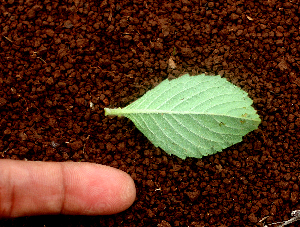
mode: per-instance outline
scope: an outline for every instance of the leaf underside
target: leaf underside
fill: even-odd
[[[113,109],[105,108],[105,115],[113,115],[124,116],[130,119],[143,134],[156,146],[161,148],[169,154],[173,154],[183,159],[187,157],[192,157],[199,158],[216,153],[232,145],[242,141],[242,137],[251,131],[257,129],[261,121],[255,109],[251,106],[253,102],[248,96],[247,93],[219,76],[207,76],[203,74],[196,76],[190,76],[187,74],[179,78],[170,81],[166,80],[137,100],[123,109]]]

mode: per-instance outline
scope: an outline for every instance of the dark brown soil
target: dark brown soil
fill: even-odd
[[[2,0],[0,6],[0,158],[57,161],[94,162],[116,167],[130,174],[135,181],[137,189],[137,200],[130,209],[117,215],[101,217],[59,216],[28,217],[0,221],[1,226],[197,226],[263,226],[259,221],[268,215],[265,223],[287,220],[293,210],[299,209],[300,161],[299,149],[300,129],[300,97],[299,93],[300,43],[299,28],[300,6],[297,0],[278,1],[274,0],[226,0],[211,1],[201,0],[163,1],[121,0],[88,1],[74,0],[64,1]],[[127,118],[104,117],[103,107],[124,107],[167,78],[179,77],[185,72],[219,74],[249,93],[262,120],[259,129],[245,136],[243,141],[218,154],[200,159],[190,159],[182,160],[154,147],[135,127]],[[295,223],[289,226],[299,226]]]

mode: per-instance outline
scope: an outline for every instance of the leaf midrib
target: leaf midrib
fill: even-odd
[[[196,115],[215,116],[220,116],[234,118],[249,120],[256,121],[256,119],[242,117],[238,117],[230,115],[221,114],[207,113],[200,112],[180,111],[175,111],[161,110],[153,109],[155,110],[147,109],[125,109],[127,108],[119,109],[111,109],[105,108],[107,113],[105,114],[108,115],[114,115],[123,116],[131,114],[157,114],[176,115]]]

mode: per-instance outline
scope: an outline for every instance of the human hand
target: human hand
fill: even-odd
[[[5,218],[36,215],[56,214],[79,215],[105,215],[117,213],[127,209],[131,206],[135,199],[136,191],[134,183],[131,177],[123,171],[107,166],[89,163],[84,163],[64,162],[60,163],[54,162],[42,162],[20,161],[4,159],[0,159],[0,218]]]

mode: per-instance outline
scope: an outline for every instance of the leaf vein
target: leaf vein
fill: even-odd
[[[178,142],[175,141],[165,133],[165,132],[160,126],[152,115],[149,116],[153,119],[154,122],[161,131],[165,136],[166,137],[174,144],[176,144],[180,147],[185,150],[185,148],[181,146]]]
[[[199,138],[201,138],[205,140],[210,141],[218,142],[220,141],[212,140],[211,140],[202,136],[201,135],[196,133],[188,128],[184,125],[175,117],[177,115],[171,115],[179,125],[187,130],[191,133],[195,135]],[[196,147],[200,147],[198,146],[205,148],[205,147],[198,145],[200,146],[195,145]],[[200,124],[199,127],[201,127]]]

